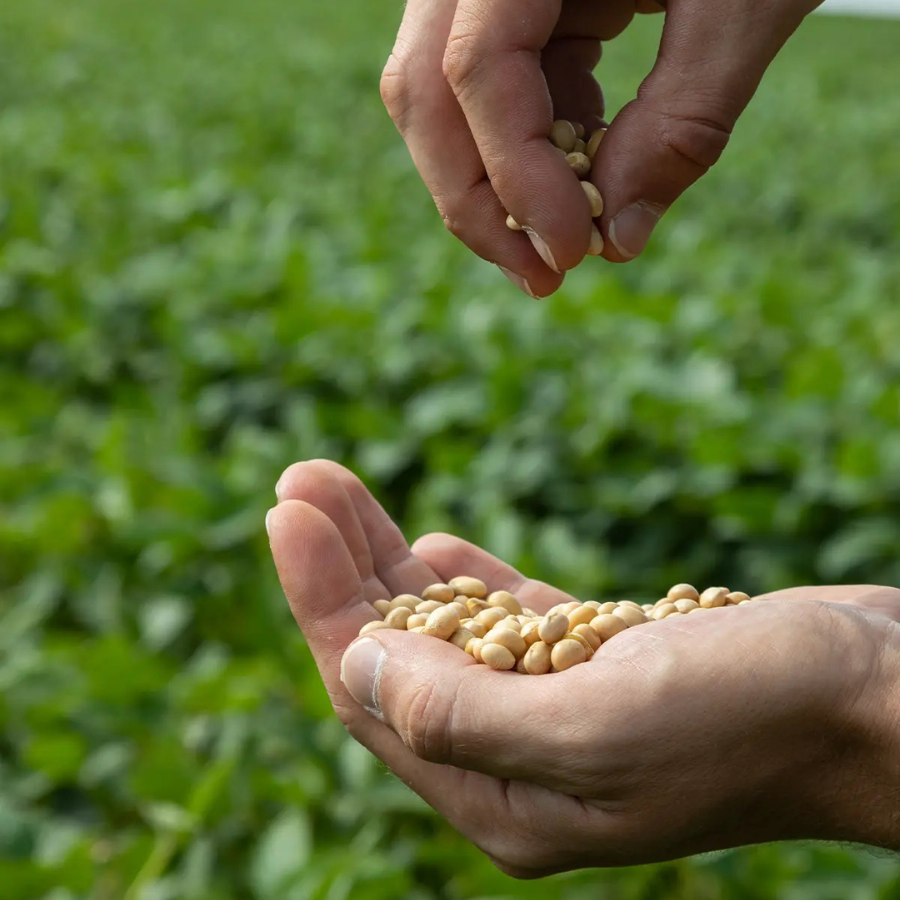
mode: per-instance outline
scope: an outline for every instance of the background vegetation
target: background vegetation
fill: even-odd
[[[279,593],[261,525],[280,471],[294,460],[324,455],[354,467],[413,536],[440,528],[466,535],[535,575],[582,595],[654,596],[671,581],[723,582],[751,590],[837,580],[900,583],[900,177],[896,142],[900,126],[900,24],[811,20],[772,70],[719,169],[673,210],[644,261],[621,268],[589,260],[551,301],[531,303],[447,236],[378,100],[377,79],[401,11],[395,2],[247,0],[15,0],[0,6],[0,889],[4,900],[496,900],[518,898],[641,900],[844,900],[900,897],[898,864],[870,851],[796,845],[748,849],[659,866],[517,883],[501,875],[342,733]],[[609,51],[603,69],[613,110],[628,100],[652,58],[660,22],[642,21]]]

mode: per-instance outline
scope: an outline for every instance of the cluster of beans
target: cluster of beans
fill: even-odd
[[[551,126],[550,141],[565,157],[566,161],[572,170],[578,177],[590,205],[592,220],[597,218],[603,213],[603,199],[597,187],[588,180],[595,155],[606,132],[605,128],[597,129],[585,140],[586,134],[582,123],[558,120]],[[603,239],[596,225],[592,224],[591,236],[588,251],[589,255],[600,256],[604,246]],[[506,224],[510,229],[519,231],[523,228],[516,222],[512,216],[508,216]]]
[[[490,592],[480,579],[460,575],[448,582],[429,586],[419,596],[408,594],[376,601],[373,606],[382,617],[364,626],[359,635],[383,628],[410,631],[446,640],[468,653],[477,661],[497,670],[514,670],[520,673],[538,675],[565,670],[590,659],[600,646],[625,629],[663,618],[747,603],[752,599],[743,592],[731,592],[725,587],[709,587],[701,593],[688,583],[675,585],[656,603],[639,604],[629,600],[615,602],[573,601],[556,606],[542,615],[522,605],[512,593],[503,590]]]

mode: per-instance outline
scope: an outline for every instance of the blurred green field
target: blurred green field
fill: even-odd
[[[0,7],[0,891],[4,900],[537,900],[851,900],[900,898],[900,865],[886,854],[821,846],[760,847],[657,866],[518,883],[500,874],[342,732],[282,601],[262,528],[279,472],[293,460],[325,456],[353,466],[412,536],[448,529],[581,596],[651,596],[680,579],[760,590],[814,582],[900,583],[900,89],[900,23],[811,20],[771,71],[719,168],[673,210],[642,262],[618,268],[590,259],[552,300],[531,303],[447,236],[378,100],[377,79],[400,14],[399,3],[211,0],[11,0]],[[602,69],[612,109],[628,101],[652,57],[660,22],[645,19],[609,50]]]

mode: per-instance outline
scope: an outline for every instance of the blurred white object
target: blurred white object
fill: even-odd
[[[819,8],[819,12],[851,15],[890,16],[900,16],[900,0],[828,0]]]

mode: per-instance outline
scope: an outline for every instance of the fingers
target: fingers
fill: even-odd
[[[830,585],[826,586],[805,586],[781,590],[761,595],[755,599],[792,601],[797,600],[813,600],[854,606],[871,613],[878,613],[896,621],[900,621],[900,592],[897,588],[872,585]]]
[[[542,614],[555,605],[568,602],[576,598],[542,582],[526,578],[513,567],[475,545],[452,535],[436,533],[422,537],[413,545],[412,552],[430,566],[441,580],[447,581],[457,575],[471,575],[481,580],[492,590],[506,590],[514,593],[522,605]]]
[[[560,153],[546,140],[553,120],[552,102],[541,66],[541,54],[555,32],[561,9],[560,0],[460,0],[445,51],[443,70],[471,130],[492,185],[505,209],[522,225],[549,268],[561,273],[576,266],[584,257],[589,243],[590,220],[580,186]],[[597,36],[574,34],[565,37],[589,39],[578,49],[584,69],[589,73],[600,54]]]
[[[293,500],[304,501],[324,513],[336,527],[352,557],[360,580],[363,584],[365,599],[370,603],[383,598],[390,599],[388,589],[378,577],[366,534],[361,524],[355,507],[348,493],[332,471],[332,464],[326,461],[312,461],[294,465],[287,470],[279,481],[276,490],[280,501]]]
[[[487,798],[488,804],[505,812],[502,793],[497,783],[486,777],[428,763],[414,756],[397,734],[356,703],[341,681],[341,657],[364,623],[378,618],[365,599],[353,557],[336,526],[321,510],[301,501],[286,499],[271,511],[267,520],[270,543],[279,578],[295,618],[310,647],[334,707],[346,727],[355,738],[384,761],[408,785],[469,836],[486,826],[479,811],[481,798]]]
[[[381,91],[385,105],[408,146],[415,165],[433,197],[447,228],[477,254],[519,277],[524,291],[534,296],[545,296],[558,288],[563,278],[548,268],[523,234],[511,231],[505,226],[506,214],[488,177],[483,161],[462,111],[442,71],[442,63],[456,7],[456,0],[409,0],[393,52],[382,76]]]
[[[433,570],[412,553],[402,533],[358,477],[344,467],[330,460],[312,460],[290,466],[282,476],[276,489],[279,499],[299,499],[310,503],[326,513],[337,526],[353,556],[361,579],[366,585],[367,598],[372,600],[407,592],[418,593],[438,579]]]
[[[617,262],[633,258],[642,252],[657,222],[674,201],[718,160],[737,120],[755,92],[768,65],[803,18],[817,4],[811,0],[796,0],[787,4],[731,2],[709,4],[690,0],[670,0],[658,60],[639,90],[637,99],[626,106],[613,122],[595,160],[594,178],[606,202],[602,226],[607,239],[605,257]]]

